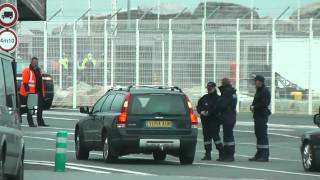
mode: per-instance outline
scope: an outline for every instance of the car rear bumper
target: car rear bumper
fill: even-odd
[[[151,136],[153,137],[147,136],[120,136],[122,137],[112,138],[111,141],[111,146],[114,150],[114,152],[118,152],[119,154],[117,155],[122,155],[134,153],[147,153],[147,154],[151,153],[155,151],[163,151],[169,154],[173,155],[178,153],[182,150],[189,149],[195,147],[197,142],[197,136],[170,136],[172,137],[164,136]]]

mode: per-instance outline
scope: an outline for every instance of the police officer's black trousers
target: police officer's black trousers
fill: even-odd
[[[232,158],[234,157],[235,149],[235,140],[233,130],[235,126],[235,121],[230,121],[232,122],[226,121],[224,122],[223,123],[223,130],[224,148],[224,154],[225,158],[231,157]]]
[[[220,125],[222,124],[215,119],[203,119],[203,118],[201,119],[202,125],[204,142],[204,146],[206,153],[210,153],[212,150],[212,140],[214,141],[216,148],[220,153],[223,149],[223,146],[221,141],[219,133],[220,133]]]
[[[254,117],[254,129],[257,141],[257,150],[256,157],[259,158],[268,158],[269,156],[269,144],[267,128],[268,129],[267,123],[268,121],[268,115],[259,115],[255,114]]]

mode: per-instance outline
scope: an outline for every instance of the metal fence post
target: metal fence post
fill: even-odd
[[[308,62],[308,66],[309,70],[308,75],[308,114],[311,115],[312,115],[313,111],[313,102],[312,83],[312,53],[313,35],[313,19],[311,18],[309,22],[309,45]]]
[[[107,65],[108,61],[108,36],[107,21],[109,20],[105,19],[104,24],[104,90],[106,93],[107,89],[108,82],[107,81],[108,75],[107,77],[108,69],[108,63]]]
[[[59,86],[61,90],[62,88],[62,64],[60,62],[62,58],[62,26],[60,30],[59,43]]]
[[[165,45],[164,38],[164,34],[162,34],[162,51],[161,55],[162,59],[162,84],[164,87],[165,83]]]
[[[218,83],[217,82],[216,71],[217,67],[216,60],[216,55],[217,51],[216,46],[216,36],[214,33],[213,46],[213,50],[214,48],[213,55],[213,76],[214,82]]]
[[[140,67],[139,69],[140,62],[139,60],[140,56],[140,39],[139,34],[140,36],[139,31],[139,19],[136,19],[136,62],[135,66],[136,65],[135,69],[136,71],[135,76],[136,74],[135,79],[135,84],[137,87],[140,83],[139,81],[140,75]]]
[[[76,25],[76,21],[74,21],[73,28],[73,104],[73,108],[76,108],[77,104],[77,36]]]
[[[270,54],[270,46],[269,42],[267,42],[266,49],[267,50],[266,55],[266,64],[269,65],[270,63],[269,52]]]
[[[202,55],[201,64],[201,95],[204,95],[205,93],[205,88],[204,90],[205,84],[205,74],[206,70],[205,68],[206,52],[206,31],[205,27],[206,23],[206,19],[204,18],[203,17],[202,24],[202,53],[201,57]]]
[[[172,30],[172,19],[169,19],[169,39],[168,41],[169,45],[168,43],[169,48],[168,53],[168,86],[172,86],[172,57],[173,39],[172,35],[173,37]]]
[[[47,57],[48,59],[47,55],[48,41],[47,23],[47,21],[44,21],[44,37],[43,35],[44,39],[44,43],[43,52],[44,56],[43,59],[44,57],[43,62],[43,71],[46,72],[47,72]]]
[[[274,113],[275,113],[275,95],[276,91],[275,84],[276,79],[275,78],[275,59],[276,43],[276,35],[275,24],[276,20],[274,19],[273,18],[272,25],[272,53],[271,70],[271,112]]]
[[[110,64],[110,84],[112,88],[114,85],[114,36],[112,36],[111,39],[111,50],[110,54],[111,52],[110,57],[111,55]]]
[[[240,92],[240,19],[237,19],[237,25],[236,42],[236,88],[239,96]],[[240,104],[238,101],[237,105],[236,110],[237,108],[237,112],[239,112],[239,108]]]

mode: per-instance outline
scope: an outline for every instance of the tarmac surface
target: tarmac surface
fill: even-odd
[[[113,179],[128,179],[132,180],[137,179],[141,180],[148,179],[160,180],[167,179],[250,179],[280,179],[284,180],[305,179],[320,179],[320,173],[314,172],[305,172],[302,166],[300,153],[301,135],[308,130],[317,129],[313,124],[311,116],[299,115],[272,115],[269,122],[269,135],[271,146],[271,157],[268,163],[249,162],[248,158],[254,155],[256,148],[251,113],[240,113],[237,117],[237,125],[235,129],[236,145],[236,161],[232,163],[221,163],[214,160],[210,161],[200,161],[204,153],[201,127],[199,127],[199,133],[195,160],[193,165],[180,165],[178,158],[170,156],[163,162],[154,161],[151,155],[144,155],[134,154],[123,157],[116,163],[112,164],[103,163],[101,152],[91,152],[89,160],[79,161],[75,159],[74,144],[74,127],[78,120],[84,116],[77,111],[64,109],[55,109],[43,112],[45,121],[51,127],[43,127],[31,128],[26,125],[26,116],[23,117],[23,125],[24,137],[26,145],[25,166],[25,180],[78,179],[76,180],[89,179],[93,180],[110,178]],[[68,160],[66,172],[53,172],[54,166],[56,135],[58,130],[65,130],[69,132],[68,145]],[[217,159],[216,151],[212,151],[213,159]]]

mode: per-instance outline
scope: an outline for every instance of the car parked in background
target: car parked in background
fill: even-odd
[[[23,180],[24,172],[24,145],[23,134],[21,130],[21,117],[19,107],[19,102],[17,94],[15,75],[14,71],[15,65],[13,59],[10,55],[0,51],[0,179],[15,180]]]
[[[154,159],[161,161],[166,159],[167,154],[179,157],[181,164],[192,164],[194,160],[198,133],[197,126],[198,120],[192,109],[191,103],[186,95],[178,87],[146,86],[131,86],[125,88],[111,89],[97,101],[90,111],[88,107],[81,107],[79,112],[88,114],[88,116],[80,120],[75,127],[75,142],[76,158],[80,160],[83,159],[88,159],[90,151],[94,150],[103,151],[103,158],[105,162],[113,162],[121,156],[134,153],[152,154]]]
[[[301,153],[303,166],[306,171],[320,171],[320,129],[315,129],[317,130],[310,131],[303,134],[302,138]],[[315,124],[320,128],[320,107],[319,109],[319,113],[315,115],[313,119]]]

